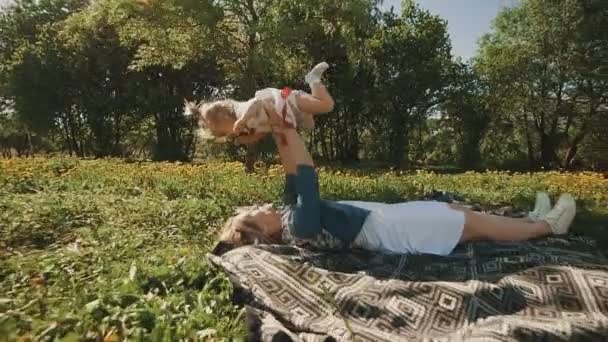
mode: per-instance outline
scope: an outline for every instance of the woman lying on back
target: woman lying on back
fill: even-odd
[[[423,253],[441,255],[450,254],[459,243],[474,240],[521,241],[540,237],[550,234],[567,234],[576,212],[575,201],[571,195],[563,194],[552,209],[548,196],[544,193],[537,194],[535,208],[527,218],[511,218],[475,212],[465,208],[441,202],[431,201],[415,201],[392,204],[357,201],[328,201],[320,198],[317,173],[312,159],[296,130],[280,126],[280,116],[274,111],[275,140],[281,138],[286,144],[277,143],[282,164],[286,174],[286,179],[283,206],[277,208],[270,204],[241,209],[236,216],[229,218],[222,231],[216,252],[244,245],[257,243],[274,244],[307,244],[324,248],[360,248],[383,253]]]

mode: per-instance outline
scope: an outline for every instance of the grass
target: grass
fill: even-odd
[[[0,160],[0,339],[27,339],[97,340],[112,341],[127,337],[140,340],[191,339],[215,340],[246,335],[241,309],[231,303],[232,287],[226,277],[208,265],[204,255],[212,246],[217,229],[237,206],[261,202],[276,202],[280,197],[283,179],[280,167],[261,168],[256,175],[245,175],[240,163],[211,163],[203,165],[93,160],[31,158]],[[531,207],[536,190],[544,190],[555,196],[564,191],[574,193],[581,211],[573,229],[574,233],[591,235],[604,243],[608,242],[608,180],[596,173],[563,174],[554,172],[527,174],[490,172],[443,175],[428,172],[398,173],[322,169],[320,182],[323,196],[329,199],[354,199],[392,202],[419,198],[433,190],[446,190],[491,207],[510,205],[522,208]]]

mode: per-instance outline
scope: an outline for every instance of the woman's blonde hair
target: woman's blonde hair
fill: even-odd
[[[221,242],[228,243],[236,247],[253,244],[269,244],[281,242],[268,235],[264,231],[255,221],[249,213],[253,208],[241,208],[239,214],[229,218],[224,225],[224,226],[220,233],[219,241]]]

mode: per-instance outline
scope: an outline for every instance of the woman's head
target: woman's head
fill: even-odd
[[[270,204],[265,205],[241,208],[237,209],[237,215],[229,218],[226,222],[220,234],[219,240],[234,247],[258,243],[269,244],[281,242],[281,214]]]
[[[233,108],[232,102],[228,100],[223,101],[205,102],[199,104],[192,102],[185,102],[185,113],[187,116],[191,116],[197,121],[200,136],[204,139],[211,139],[224,137],[232,133],[233,125],[237,118]]]

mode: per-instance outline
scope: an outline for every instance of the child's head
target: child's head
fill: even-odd
[[[237,118],[231,101],[224,100],[226,101],[204,102],[197,104],[193,102],[185,102],[185,115],[192,116],[197,120],[200,136],[205,139],[211,139],[224,137],[230,135],[232,132],[234,124]]]

